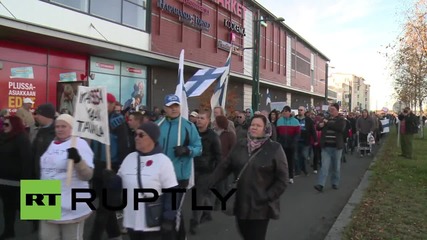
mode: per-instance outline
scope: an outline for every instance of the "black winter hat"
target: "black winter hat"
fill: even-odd
[[[143,130],[146,134],[147,133],[150,138],[156,143],[157,143],[160,136],[160,129],[158,125],[153,122],[147,122],[140,125],[141,126],[137,129]]]
[[[282,111],[283,112],[284,111],[291,112],[291,108],[289,106],[285,106]]]
[[[35,111],[36,114],[43,116],[47,118],[54,119],[55,117],[56,112],[54,107],[51,103],[47,103],[45,104],[39,105],[37,109]]]

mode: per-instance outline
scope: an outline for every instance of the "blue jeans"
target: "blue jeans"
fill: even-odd
[[[336,185],[337,186],[339,185],[340,177],[340,167],[341,163],[342,149],[340,149],[329,147],[325,147],[321,149],[321,152],[322,164],[318,178],[318,182],[317,180],[318,185],[320,185],[324,187],[329,173],[329,169],[331,168],[331,181],[332,185]]]
[[[308,173],[306,165],[307,159],[309,154],[310,146],[311,145],[307,145],[303,142],[298,142],[297,145],[297,149],[295,158],[296,162],[295,167],[295,171],[296,175],[302,174],[301,173],[302,170],[306,175]]]

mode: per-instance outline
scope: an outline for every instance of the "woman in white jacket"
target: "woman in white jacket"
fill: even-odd
[[[172,193],[162,193],[162,190],[174,188],[178,185],[175,172],[171,161],[164,153],[158,142],[160,131],[158,125],[152,122],[148,122],[142,124],[135,132],[135,143],[136,151],[131,153],[126,157],[121,165],[117,175],[112,170],[105,170],[104,174],[110,190],[115,188],[119,193],[122,188],[127,190],[127,204],[123,211],[123,226],[127,228],[130,240],[137,240],[142,239],[146,240],[157,239],[174,239],[174,231],[176,216],[176,210],[172,209]],[[158,204],[163,206],[154,215],[146,213],[146,202],[138,202],[138,210],[134,210],[134,190],[142,188],[155,190],[161,198]],[[153,193],[140,194],[139,198],[153,198]],[[150,219],[159,218],[158,224],[154,224]]]
[[[78,137],[76,140],[76,147],[71,147],[71,138],[73,121],[73,117],[67,114],[62,114],[55,120],[55,130],[56,136],[40,159],[41,176],[41,180],[61,180],[61,218],[57,220],[44,220],[40,221],[40,227],[39,236],[41,240],[83,240],[84,221],[91,215],[91,209],[84,203],[78,203],[75,210],[71,210],[71,189],[76,188],[89,188],[88,180],[92,179],[93,171],[93,153],[86,141]],[[67,163],[69,158],[74,161],[74,167],[70,186],[66,186]],[[76,195],[80,198],[89,197],[87,193],[81,193]]]

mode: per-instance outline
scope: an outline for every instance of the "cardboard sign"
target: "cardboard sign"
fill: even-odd
[[[109,124],[107,104],[107,92],[105,87],[91,87],[79,86],[76,104],[74,114],[73,136],[77,136],[94,140],[96,140],[107,145],[110,145],[109,131],[108,122]]]

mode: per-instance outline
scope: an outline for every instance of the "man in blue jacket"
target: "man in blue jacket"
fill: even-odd
[[[164,105],[164,110],[166,113],[166,117],[156,122],[160,128],[160,137],[158,141],[163,149],[163,151],[172,161],[177,178],[179,188],[187,189],[192,172],[193,157],[200,156],[202,152],[202,146],[201,139],[195,125],[181,116],[180,101],[179,97],[173,94],[165,96]],[[183,220],[178,220],[180,223],[180,237],[185,236],[185,231],[183,225]],[[180,206],[183,198],[183,194],[178,194],[177,201],[177,205]]]

